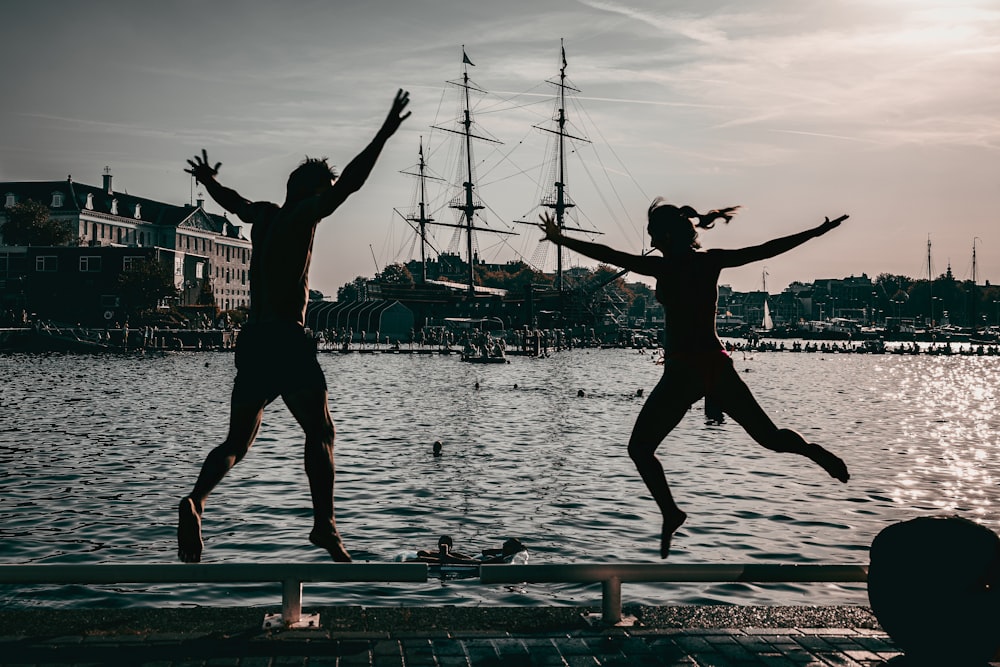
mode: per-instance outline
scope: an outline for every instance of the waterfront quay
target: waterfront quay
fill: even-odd
[[[705,667],[752,666],[824,666],[867,667],[905,665],[898,650],[867,607],[682,606],[626,606],[624,624],[609,626],[595,619],[596,609],[579,607],[335,607],[305,610],[318,616],[319,626],[296,629],[262,627],[264,615],[277,609],[247,608],[118,609],[114,610],[0,609],[0,665],[162,665],[311,666],[480,667],[640,665]]]

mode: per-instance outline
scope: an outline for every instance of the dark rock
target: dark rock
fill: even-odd
[[[961,517],[919,517],[889,526],[877,535],[871,546],[868,591],[871,608],[882,627],[906,655],[908,664],[929,665],[984,665],[1000,648],[1000,538],[991,530]]]

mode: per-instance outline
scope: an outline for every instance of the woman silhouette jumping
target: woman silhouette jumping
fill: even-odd
[[[660,551],[661,558],[668,557],[672,536],[688,517],[675,502],[655,451],[696,400],[707,397],[744,428],[755,441],[771,451],[795,453],[807,457],[841,482],[848,482],[849,474],[843,460],[819,445],[807,442],[797,431],[777,427],[763,410],[735,369],[715,329],[720,270],[774,257],[838,226],[848,215],[826,220],[816,228],[737,250],[700,249],[697,228],[711,228],[718,218],[728,222],[739,206],[700,213],[688,206],[678,207],[657,198],[648,209],[648,231],[652,245],[663,256],[630,254],[602,245],[564,236],[549,212],[540,216],[545,239],[596,260],[656,279],[655,296],[663,307],[665,324],[664,374],[645,401],[631,433],[627,451],[663,515]]]

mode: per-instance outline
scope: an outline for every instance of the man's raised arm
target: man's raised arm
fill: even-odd
[[[409,117],[411,112],[404,111],[409,102],[409,92],[399,89],[391,108],[383,124],[367,147],[353,159],[343,170],[331,189],[321,194],[317,206],[317,217],[322,218],[331,214],[351,194],[359,190],[368,178],[386,142],[399,128],[403,120]]]
[[[236,191],[221,185],[216,179],[221,162],[217,162],[214,166],[210,165],[207,156],[207,151],[203,148],[201,156],[195,156],[187,161],[190,167],[186,172],[191,174],[198,182],[204,185],[210,196],[224,209],[235,214],[248,223],[253,222],[245,219],[243,214],[248,212],[251,202],[240,195]]]

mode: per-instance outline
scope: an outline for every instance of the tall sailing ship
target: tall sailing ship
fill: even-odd
[[[415,285],[407,288],[381,283],[382,297],[399,299],[415,310],[417,322],[440,323],[444,318],[478,320],[480,326],[493,321],[497,328],[511,328],[585,325],[593,327],[600,319],[617,328],[623,300],[594,299],[625,272],[583,280],[569,278],[563,248],[540,240],[529,259],[523,254],[518,262],[536,278],[519,289],[507,290],[478,286],[476,272],[486,266],[479,252],[479,236],[495,236],[509,249],[511,238],[519,235],[514,225],[525,225],[537,228],[524,234],[538,237],[537,216],[527,216],[510,224],[494,221],[491,207],[484,202],[480,189],[475,148],[482,143],[495,151],[504,144],[476,122],[474,96],[484,97],[487,92],[469,77],[469,67],[474,66],[463,45],[461,79],[447,82],[459,93],[459,107],[453,122],[431,125],[431,129],[452,138],[454,180],[438,176],[429,163],[433,155],[421,136],[416,165],[401,172],[415,179],[414,197],[407,212],[396,209],[397,216],[411,227],[420,246],[418,262],[408,262]],[[600,230],[580,227],[570,215],[577,206],[569,192],[568,153],[590,140],[573,129],[567,109],[568,97],[580,92],[568,82],[565,47],[560,43],[560,65],[557,79],[546,81],[555,88],[554,110],[548,122],[531,126],[549,140],[538,183],[539,196],[532,210],[550,210],[561,231],[601,235]],[[436,247],[429,230],[437,226],[454,230],[447,250]],[[441,221],[434,217],[445,208],[455,212],[454,222]],[[555,251],[555,266],[553,274],[544,273],[547,254]],[[462,242],[464,253],[450,251]],[[431,189],[444,193],[435,197]]]

